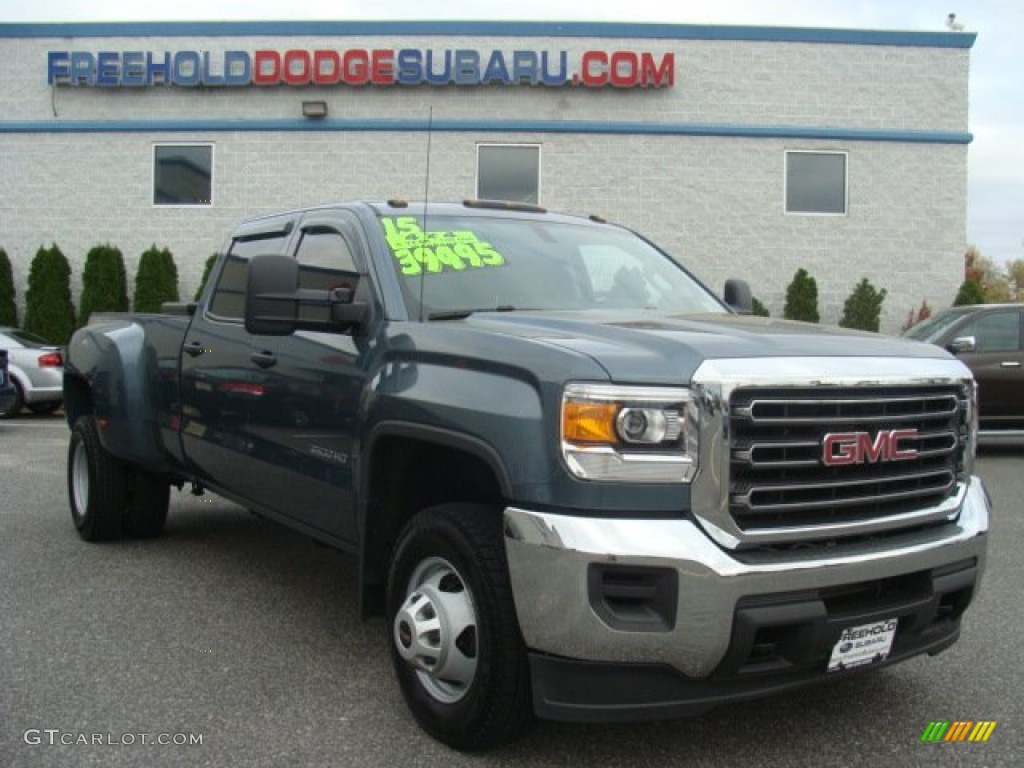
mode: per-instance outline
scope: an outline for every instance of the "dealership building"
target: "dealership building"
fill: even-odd
[[[140,254],[153,244],[173,251],[183,297],[195,293],[206,257],[220,248],[236,221],[262,213],[349,199],[515,199],[563,211],[604,216],[647,235],[719,292],[726,277],[745,277],[773,315],[781,315],[786,287],[799,267],[817,279],[822,322],[838,322],[846,296],[863,276],[887,291],[882,330],[894,332],[924,298],[935,308],[950,304],[962,279],[966,232],[969,55],[976,35],[963,33],[643,24],[507,22],[337,22],[259,22],[0,24],[0,71],[3,77],[0,123],[0,245],[11,257],[19,302],[23,304],[30,263],[40,246],[56,243],[69,259],[76,304],[86,252],[106,242],[122,249],[131,283]]]

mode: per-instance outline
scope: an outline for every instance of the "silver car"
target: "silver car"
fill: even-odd
[[[63,354],[59,347],[51,344],[35,335],[19,329],[5,327],[0,329],[0,348],[6,349],[8,358],[8,377],[14,389],[14,397],[5,409],[0,410],[0,418],[11,418],[19,414],[25,405],[34,413],[50,413],[62,406]]]

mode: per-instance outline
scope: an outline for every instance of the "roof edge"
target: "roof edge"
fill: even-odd
[[[460,36],[511,37],[575,37],[825,43],[836,44],[953,48],[972,48],[977,37],[976,33],[941,31],[864,30],[858,29],[608,22],[490,21],[168,21],[162,22],[0,23],[0,38],[212,37],[282,36]]]

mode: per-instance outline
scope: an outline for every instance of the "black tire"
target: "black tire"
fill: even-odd
[[[16,380],[11,377],[10,382],[13,387],[15,395],[13,400],[6,410],[0,412],[0,418],[7,419],[18,417],[24,405],[24,401],[23,390]]]
[[[127,504],[122,521],[122,532],[127,536],[137,538],[151,538],[159,535],[163,530],[168,510],[170,485],[169,479],[164,475],[148,472],[138,468],[130,472]]]
[[[522,731],[533,718],[527,658],[516,616],[504,550],[500,511],[476,504],[449,504],[422,511],[407,524],[396,545],[388,581],[387,628],[394,666],[406,702],[420,726],[440,741],[459,750],[484,749],[508,740]]]
[[[73,428],[69,445],[67,468],[68,492],[72,519],[81,538],[87,541],[102,541],[117,538],[120,532],[128,494],[127,472],[123,463],[103,448],[99,440],[95,421],[91,415],[79,417]]]
[[[63,402],[60,400],[56,401],[47,401],[27,404],[28,409],[34,414],[43,415],[51,414],[58,410],[62,406]]]

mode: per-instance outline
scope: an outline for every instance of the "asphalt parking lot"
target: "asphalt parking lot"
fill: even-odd
[[[944,654],[783,696],[721,709],[691,720],[598,727],[540,723],[522,741],[482,755],[461,755],[433,741],[418,729],[405,709],[390,669],[383,621],[359,622],[354,561],[255,517],[218,497],[173,493],[166,535],[156,540],[90,545],[78,540],[67,509],[64,473],[67,430],[61,417],[25,417],[0,423],[0,765],[5,766],[498,766],[752,766],[941,765],[1015,766],[1024,764],[1024,696],[1021,692],[1024,622],[1020,604],[1024,572],[1024,448],[1013,444],[984,449],[976,467],[988,485],[996,510],[987,575],[957,645]],[[989,720],[998,723],[987,743],[921,743],[922,732],[934,720]]]

